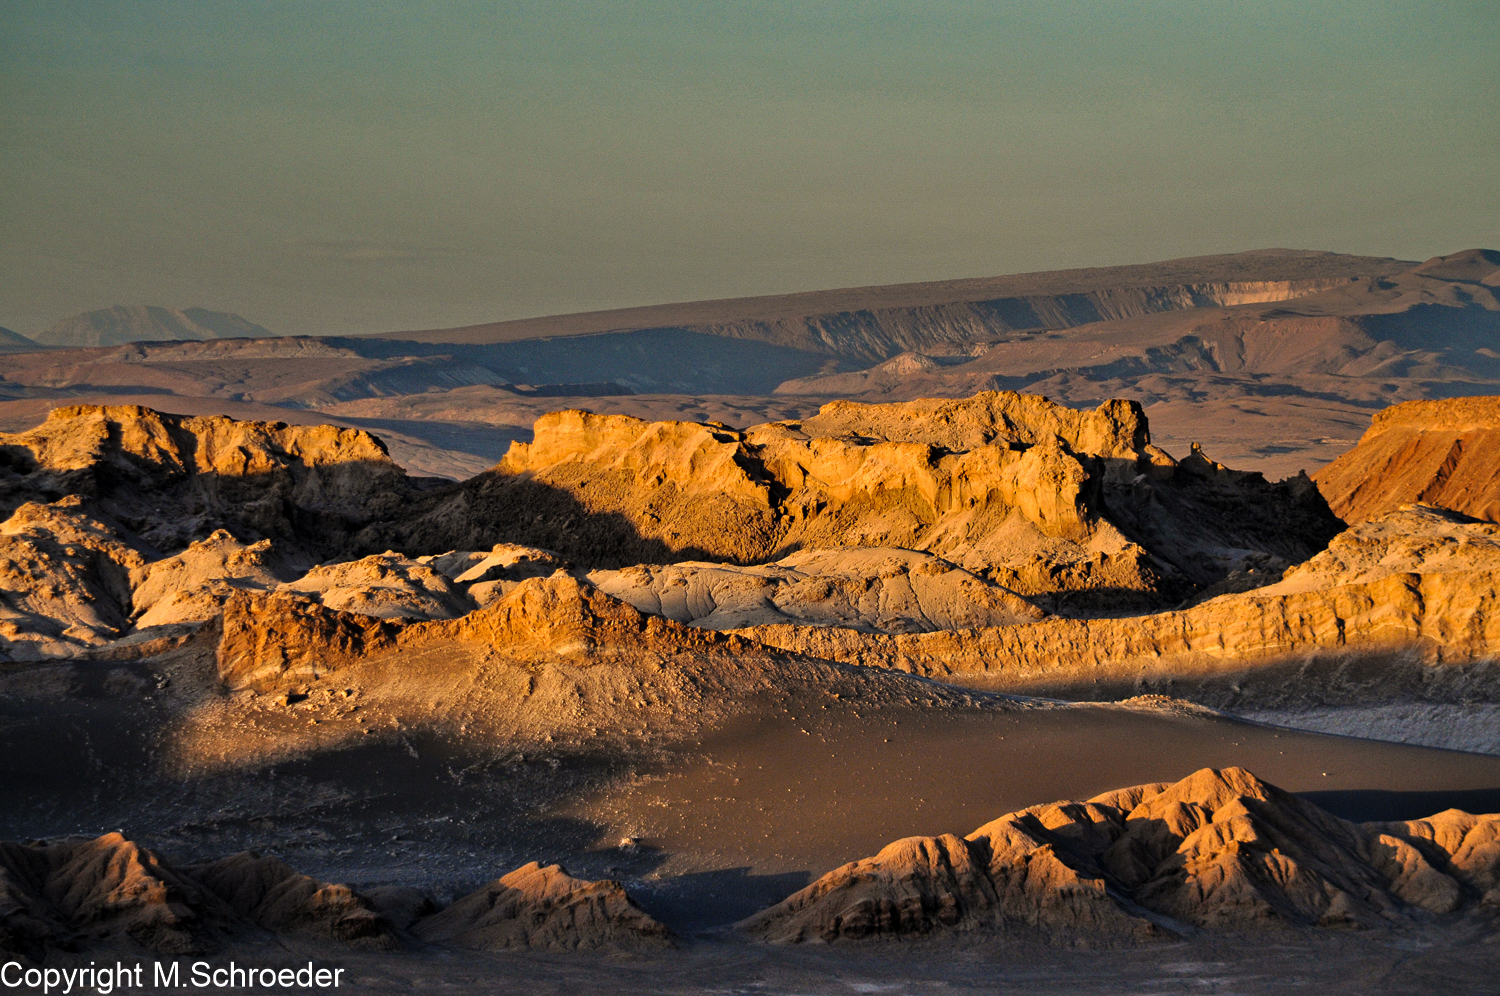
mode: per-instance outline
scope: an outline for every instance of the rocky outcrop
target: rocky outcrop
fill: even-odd
[[[1351,524],[1376,518],[1404,504],[1421,502],[1440,506],[1490,521],[1500,521],[1500,397],[1468,397],[1434,401],[1411,401],[1378,412],[1357,446],[1317,473],[1314,479],[1336,513]]]
[[[924,401],[880,406],[833,403],[809,420],[770,423],[740,432],[715,424],[656,422],[570,410],[541,417],[530,444],[515,443],[494,472],[415,504],[410,517],[366,530],[361,542],[406,549],[472,547],[497,538],[547,547],[602,567],[702,559],[748,564],[772,561],[798,549],[895,546],[930,553],[1027,595],[1086,590],[1116,609],[1122,592],[1145,603],[1213,581],[1253,563],[1278,570],[1319,550],[1340,526],[1309,481],[1269,484],[1257,475],[1231,472],[1198,455],[1180,465],[1150,444],[1145,416],[1134,402],[1108,402],[1092,413],[1067,409],[1035,396],[991,392],[960,401]]]
[[[1398,653],[1436,664],[1461,664],[1487,658],[1500,649],[1500,591],[1497,587],[1497,527],[1431,508],[1413,507],[1341,533],[1327,549],[1270,586],[1212,599],[1185,609],[1117,619],[1054,619],[1003,628],[897,635],[861,633],[850,630],[791,626],[752,627],[737,631],[746,637],[785,649],[853,663],[898,667],[928,676],[978,681],[990,688],[1032,694],[1089,691],[1107,695],[1148,684],[1234,674],[1323,653]]]
[[[203,886],[119,834],[114,832],[95,839],[30,844],[0,843],[0,949],[36,958],[48,949],[60,947],[130,945],[169,955],[194,953],[214,946],[234,925],[234,916],[226,905]]]
[[[300,873],[281,860],[249,850],[209,864],[186,867],[185,872],[227,904],[240,917],[279,935],[301,935],[321,940],[331,940],[367,949],[388,949],[398,946],[389,923],[371,907],[371,902],[346,885],[325,883]]]
[[[360,430],[165,414],[137,406],[84,406],[55,408],[43,425],[22,434],[0,434],[0,501],[8,508],[78,493],[98,500],[101,509],[157,551],[172,552],[223,527],[242,539],[279,538],[323,555],[342,551],[354,526],[398,512],[407,490],[406,477],[377,438]]]
[[[1059,802],[1007,814],[965,837],[910,838],[891,844],[874,857],[841,866],[781,903],[741,923],[740,928],[773,942],[834,941],[872,937],[905,938],[950,931],[989,931],[1082,946],[1146,940],[1199,929],[1240,931],[1299,926],[1346,927],[1400,926],[1426,913],[1448,913],[1492,903],[1500,853],[1495,839],[1500,817],[1449,812],[1409,824],[1352,825],[1238,768],[1201,770],[1176,783],[1156,783],[1107,793],[1085,802]]]
[[[175,867],[156,854],[114,832],[91,840],[0,844],[0,951],[38,961],[50,952],[126,948],[173,956],[204,952],[258,929],[372,949],[388,949],[396,945],[390,924],[373,911],[365,899],[345,885],[328,884],[300,874],[277,859],[246,852],[210,864]]]
[[[671,945],[671,932],[639,908],[618,881],[588,881],[570,877],[562,867],[531,862],[456,901],[442,911],[417,921],[412,931],[423,940],[482,950],[528,949],[554,951],[601,949],[661,948]]]
[[[322,565],[314,568],[298,579],[281,585],[279,590],[307,597],[333,609],[386,619],[449,619],[464,615],[476,607],[462,588],[447,576],[428,564],[417,562],[391,551],[350,562]]]
[[[874,632],[918,632],[1011,625],[1040,619],[1045,613],[1011,592],[930,554],[891,548],[851,548],[800,552],[770,565],[747,567],[723,564],[686,563],[659,567],[642,565],[617,571],[592,571],[587,579],[600,590],[647,612],[699,627],[720,630],[779,624],[834,626]]]
[[[123,539],[118,528],[97,516],[85,501],[75,496],[49,504],[25,503],[0,526],[0,654],[12,661],[71,655],[86,647],[99,646],[120,636],[127,627],[133,576],[145,567],[144,557]]]
[[[139,579],[130,597],[137,628],[207,621],[217,616],[232,593],[238,590],[268,590],[295,579],[307,569],[307,565],[281,556],[268,539],[246,545],[222,528],[203,540],[195,541],[180,553],[146,565],[136,573]]]
[[[223,605],[216,659],[220,679],[231,689],[283,687],[291,683],[316,679],[343,664],[395,648],[401,621],[342,612],[286,592],[239,592],[234,593]]]

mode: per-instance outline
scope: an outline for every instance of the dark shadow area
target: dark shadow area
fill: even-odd
[[[1338,790],[1299,793],[1299,797],[1341,818],[1357,822],[1419,820],[1452,808],[1475,814],[1500,813],[1500,788],[1439,791]]]
[[[677,933],[685,935],[730,925],[779,902],[809,884],[813,877],[809,871],[756,875],[746,866],[678,875],[658,880],[630,883],[630,895],[642,909]]]

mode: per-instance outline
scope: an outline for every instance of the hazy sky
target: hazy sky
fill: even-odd
[[[437,3],[4,1],[0,6],[0,325],[34,333],[63,315],[120,302],[236,311],[276,332],[388,331],[644,303],[1132,262],[1277,245],[1418,258],[1500,240],[1500,2],[1323,2],[759,2],[748,0]]]

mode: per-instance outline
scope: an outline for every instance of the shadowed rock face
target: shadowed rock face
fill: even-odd
[[[842,866],[781,903],[739,924],[741,929],[775,942],[832,941],[870,937],[904,938],[954,930],[995,931],[1084,945],[1132,942],[1200,929],[1247,930],[1294,926],[1399,926],[1422,914],[1494,907],[1500,862],[1500,817],[1449,812],[1413,823],[1356,825],[1336,818],[1238,768],[1200,771],[1175,784],[1159,783],[1110,792],[1085,802],[1060,802],[1008,814],[968,835],[906,838],[869,858]]]
[[[531,862],[415,924],[413,932],[424,940],[483,950],[530,949],[565,951],[584,949],[660,947],[670,946],[671,932],[639,908],[617,881],[584,881],[570,876],[559,866]]]
[[[1357,446],[1317,473],[1314,478],[1335,512],[1352,524],[1376,518],[1404,504],[1420,502],[1443,507],[1492,522],[1500,521],[1500,397],[1473,397],[1439,401],[1412,401],[1379,412]]]

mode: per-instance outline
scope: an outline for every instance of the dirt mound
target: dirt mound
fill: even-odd
[[[1045,613],[1014,594],[930,554],[884,547],[804,551],[769,565],[755,567],[694,563],[656,567],[643,565],[618,571],[594,571],[587,578],[600,590],[647,612],[699,627],[721,630],[761,625],[794,624],[846,627],[865,631],[910,632],[1008,625],[1040,619]]]
[[[1175,784],[1142,785],[1079,802],[1059,802],[1005,815],[966,837],[909,838],[890,845],[873,858],[847,864],[739,926],[768,940],[783,942],[919,936],[946,930],[1002,931],[1087,947],[1186,932],[1189,924],[1216,930],[1250,930],[1284,926],[1386,926],[1410,922],[1414,910],[1444,914],[1488,903],[1500,867],[1499,816],[1475,817],[1453,811],[1417,823],[1358,825],[1340,820],[1239,768],[1203,769]]]
[[[1317,473],[1314,479],[1336,513],[1352,524],[1375,518],[1406,503],[1421,502],[1445,507],[1479,518],[1500,522],[1500,397],[1470,397],[1436,401],[1413,401],[1378,412],[1357,446]]]
[[[1088,590],[1117,608],[1120,592],[1148,604],[1163,592],[1211,583],[1248,564],[1287,566],[1319,550],[1339,527],[1310,482],[1272,484],[1194,456],[1180,465],[1150,444],[1145,417],[1133,402],[1107,402],[1094,412],[1075,412],[1034,396],[990,392],[962,401],[873,406],[835,403],[810,420],[772,423],[740,431],[713,424],[654,422],[571,410],[539,418],[532,444],[515,444],[495,471],[415,504],[409,517],[367,530],[362,543],[403,549],[470,548],[497,538],[543,546],[600,566],[706,559],[744,564],[771,561],[798,549],[868,546],[900,547],[932,553],[1026,595]]]
[[[665,947],[671,944],[671,932],[639,908],[617,881],[586,881],[569,876],[560,866],[533,862],[511,872],[435,914],[416,921],[412,931],[424,940],[483,950],[530,949],[557,951]]]
[[[44,424],[23,434],[0,434],[0,499],[10,509],[28,501],[51,501],[78,493],[99,499],[102,509],[156,550],[171,552],[224,527],[243,539],[282,538],[325,553],[341,550],[353,525],[400,511],[407,480],[376,437],[359,430],[238,421],[224,417],[182,417],[135,406],[76,406],[54,409]]]

